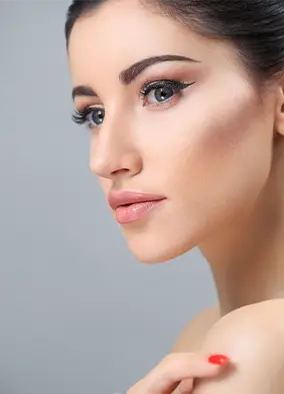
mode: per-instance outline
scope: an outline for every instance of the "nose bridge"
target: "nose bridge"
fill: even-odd
[[[137,161],[137,157],[138,153],[134,143],[131,137],[131,129],[130,118],[125,111],[119,110],[118,108],[108,113],[106,113],[104,121],[97,135],[92,138],[90,154],[90,167],[93,172],[102,177],[109,178],[116,172],[120,170],[133,170]]]

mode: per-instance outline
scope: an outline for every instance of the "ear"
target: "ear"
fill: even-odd
[[[280,79],[280,83],[277,88],[277,92],[275,112],[275,133],[284,136],[284,78]]]

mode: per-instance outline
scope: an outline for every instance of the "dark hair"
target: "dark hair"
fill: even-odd
[[[142,4],[149,7],[152,11],[161,13],[187,26],[192,30],[208,38],[227,40],[234,44],[244,67],[257,88],[263,87],[265,83],[282,76],[284,69],[284,0],[139,0]],[[74,0],[68,9],[65,30],[66,45],[68,49],[70,35],[75,22],[80,18],[86,16],[104,3],[111,0]]]

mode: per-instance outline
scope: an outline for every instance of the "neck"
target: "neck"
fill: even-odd
[[[221,316],[242,306],[276,298],[284,298],[284,173],[284,137],[277,142],[274,154],[270,175],[265,185],[253,207],[224,228],[219,229],[199,246],[202,253],[209,263],[216,284]]]

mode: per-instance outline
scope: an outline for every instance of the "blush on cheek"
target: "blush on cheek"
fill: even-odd
[[[240,152],[242,148],[250,138],[254,138],[254,134],[259,130],[256,130],[256,121],[258,124],[259,113],[248,99],[241,100],[230,100],[225,106],[218,106],[215,112],[213,111],[202,123],[202,129],[200,135],[201,140],[199,145],[202,152],[199,152],[203,155],[215,153],[224,157]]]

